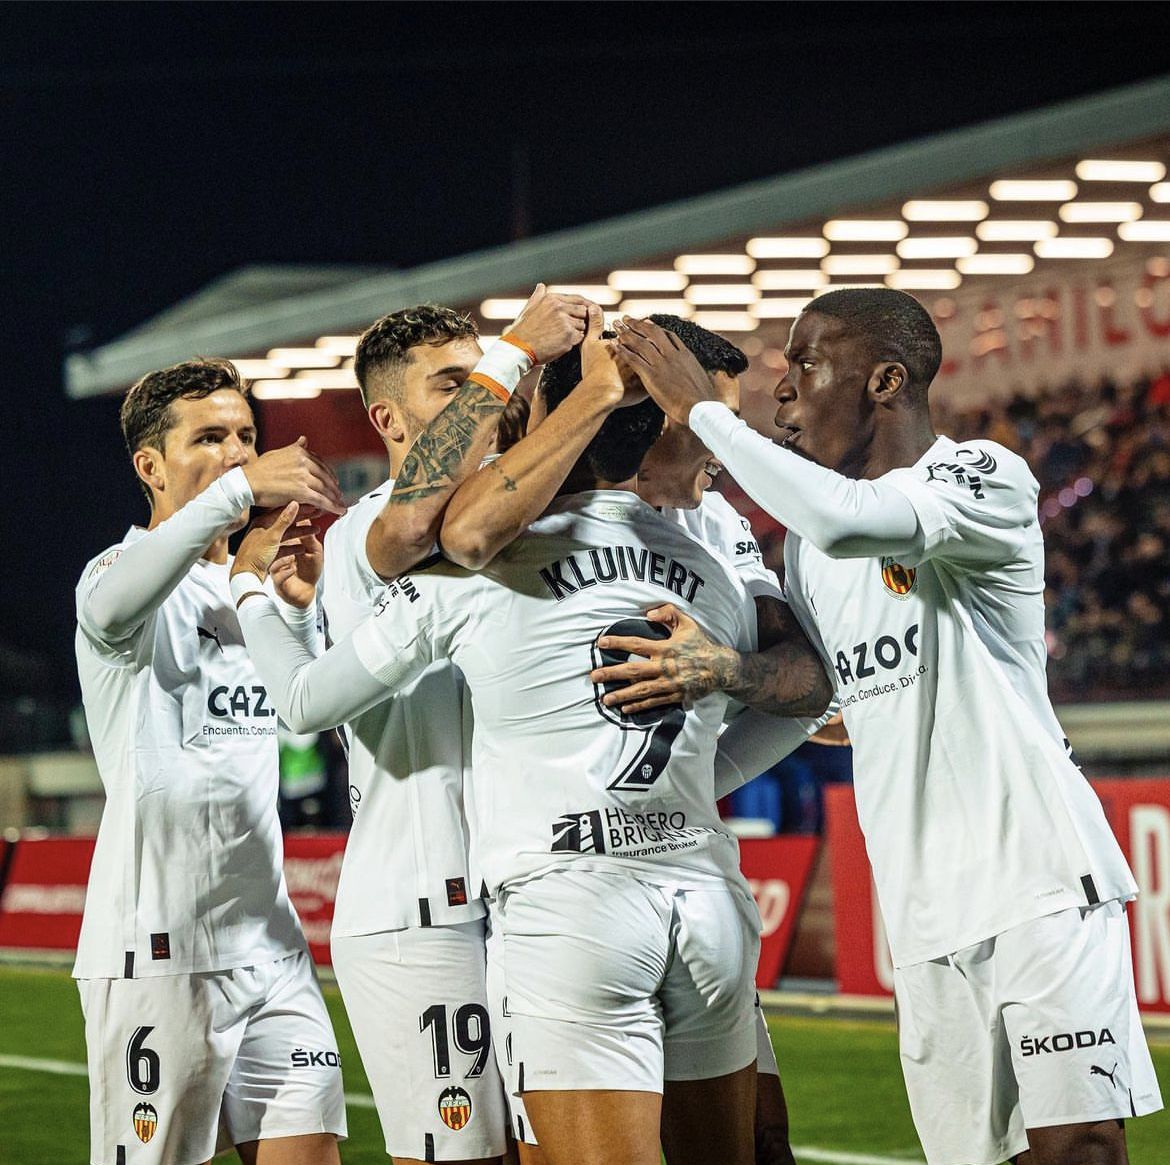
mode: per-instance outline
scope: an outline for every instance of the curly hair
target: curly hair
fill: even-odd
[[[149,373],[136,382],[127,393],[120,408],[120,425],[127,449],[131,456],[139,449],[148,446],[163,450],[167,433],[177,423],[171,406],[176,399],[202,399],[221,389],[231,389],[247,399],[249,387],[231,361],[219,358],[198,358]],[[151,496],[148,488],[140,482],[147,497]]]
[[[354,369],[364,404],[368,407],[372,399],[397,396],[401,392],[403,370],[410,361],[409,350],[420,345],[441,345],[460,338],[477,339],[479,330],[471,318],[452,309],[432,304],[423,304],[394,312],[380,318],[361,335],[356,349]]]

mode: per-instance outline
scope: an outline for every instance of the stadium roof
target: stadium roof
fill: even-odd
[[[66,391],[76,399],[121,389],[147,371],[199,354],[251,357],[240,370],[258,380],[258,397],[308,397],[325,389],[354,387],[349,367],[357,332],[383,313],[418,302],[437,301],[473,309],[488,331],[514,314],[515,298],[537,283],[582,285],[617,311],[673,310],[731,334],[790,320],[819,289],[877,279],[896,287],[946,290],[962,282],[1025,274],[1035,265],[1099,261],[1116,251],[1155,256],[1170,251],[1170,187],[1164,162],[1170,155],[1170,75],[1144,83],[628,215],[402,271],[363,267],[251,267],[235,272],[110,344],[66,357]],[[1095,162],[1145,162],[1146,169],[1092,169]],[[1041,189],[1008,185],[1019,180],[1048,184]]]

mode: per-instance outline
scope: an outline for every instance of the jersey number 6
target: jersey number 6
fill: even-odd
[[[643,710],[628,715],[603,703],[603,696],[626,686],[620,683],[594,684],[595,705],[602,716],[625,732],[641,733],[644,739],[638,743],[634,756],[607,787],[611,789],[647,789],[656,782],[669,760],[672,747],[685,723],[685,711],[678,704]],[[657,640],[668,639],[669,633],[665,625],[642,619],[627,619],[616,622],[602,631],[598,636],[629,637]],[[630,657],[629,653],[608,648],[602,651],[595,641],[591,649],[593,668],[609,667],[626,663]]]

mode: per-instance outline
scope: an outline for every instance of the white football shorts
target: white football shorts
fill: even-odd
[[[85,1025],[90,1093],[91,1165],[198,1165],[234,1143],[327,1132],[345,1137],[346,1121],[339,1052],[310,957],[304,952],[267,964],[215,972],[128,979],[78,980]]]
[[[1067,909],[1021,925],[949,956],[894,971],[901,1060],[912,1112],[929,1165],[996,1165],[1028,1149],[1026,1129],[1140,1116],[1161,1109],[1162,1101],[1137,1009],[1125,905],[1116,900],[1089,907]]]
[[[373,1094],[389,1155],[437,1162],[499,1157],[505,1152],[507,1115],[503,1087],[494,1055],[485,980],[484,919],[454,925],[409,928],[360,936],[334,936],[331,945],[333,966]]]
[[[754,1062],[758,1053],[754,977],[759,945],[759,915],[748,891],[716,880],[703,889],[654,884],[622,872],[575,869],[551,872],[503,890],[493,913],[502,939],[503,1003],[510,1031],[515,1090],[612,1089],[661,1092],[665,1080],[707,1079],[729,1074]]]

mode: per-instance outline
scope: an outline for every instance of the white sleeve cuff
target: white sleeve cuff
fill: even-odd
[[[533,367],[533,362],[526,351],[503,339],[494,342],[482,356],[473,371],[500,385],[509,395],[514,392],[521,378]]]
[[[251,592],[257,592],[263,595],[266,599],[270,598],[263,588],[264,582],[250,571],[242,571],[231,576],[229,584],[233,601],[238,605],[243,597]]]
[[[254,505],[254,496],[247,478],[242,467],[237,466],[219,478],[216,484],[222,489],[225,500],[238,511],[242,511]]]

